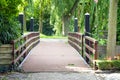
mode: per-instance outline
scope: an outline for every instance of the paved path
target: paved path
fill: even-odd
[[[41,39],[40,43],[34,48],[31,51],[27,58],[24,62],[21,67],[22,67],[22,69],[26,72],[39,72],[44,71],[42,72],[47,71],[79,71],[77,72],[81,71],[90,70],[89,66],[86,63],[76,50],[70,46],[67,42],[67,40],[57,39]]]

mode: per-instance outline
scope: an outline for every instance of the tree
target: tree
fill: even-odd
[[[54,11],[51,12],[52,16],[51,14],[52,18],[50,19],[53,19],[53,24],[58,24],[54,27],[57,27],[54,29],[57,29],[62,30],[62,34],[64,35],[68,35],[66,34],[70,31],[69,24],[70,18],[71,18],[74,12],[77,7],[78,4],[80,0],[52,0],[53,5],[52,3],[52,10]]]
[[[117,19],[117,8],[118,0],[110,0],[109,14],[108,28],[108,34],[107,47],[107,57],[111,59],[114,59],[114,57],[116,54],[116,33]]]
[[[51,0],[35,0],[34,3],[34,17],[37,18],[38,18],[39,22],[39,30],[41,34],[43,32],[43,28],[44,14],[46,14],[48,11],[48,16],[50,14],[51,2]],[[47,12],[46,13],[46,11],[47,11]]]
[[[79,0],[75,0],[73,5],[72,6],[68,11],[68,12],[65,13],[67,14],[63,14],[62,19],[62,23],[63,21],[62,25],[63,31],[63,35],[65,35],[66,36],[70,30],[68,26],[70,25],[68,25],[70,20],[69,20],[73,14],[75,10],[76,9],[79,2]]]

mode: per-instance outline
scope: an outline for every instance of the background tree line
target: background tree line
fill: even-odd
[[[30,22],[30,18],[33,17],[34,17],[34,29],[35,31],[39,31],[44,34],[49,35],[68,35],[66,34],[70,31],[73,31],[74,23],[74,18],[77,17],[78,19],[78,25],[81,33],[84,33],[84,15],[86,12],[90,13],[90,22],[91,36],[97,39],[101,44],[105,44],[106,42],[108,27],[107,28],[108,23],[109,5],[109,0],[99,0],[96,4],[94,0],[0,0],[0,26],[0,38],[4,41],[0,41],[1,43],[5,43],[10,42],[6,40],[11,40],[13,35],[14,39],[15,37],[20,36],[19,31],[20,25],[18,22],[18,14],[22,12],[23,13],[25,14],[24,29],[29,31]],[[119,34],[120,28],[119,29],[120,23],[120,19],[118,16],[117,20],[117,42],[119,45],[120,41],[120,32]],[[119,17],[120,15],[120,9],[118,8],[118,15]],[[119,0],[118,5],[118,7],[120,6],[120,0]],[[11,24],[6,24],[6,23],[10,23]],[[7,36],[8,37],[3,37],[3,36]],[[9,29],[9,25],[11,28]],[[12,29],[14,30],[12,31],[10,31]],[[8,30],[8,31],[4,31],[4,30]],[[6,25],[6,29],[5,27]]]

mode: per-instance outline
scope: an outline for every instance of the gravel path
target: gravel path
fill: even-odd
[[[22,73],[14,72],[2,75],[0,73],[0,80],[120,80],[120,73],[95,73],[94,71],[90,71],[86,72],[86,71],[84,72],[77,72],[79,73],[75,72],[46,72],[32,73]]]
[[[64,72],[58,72],[60,73],[55,72],[51,73],[52,72],[46,73],[47,72],[43,73],[34,73],[30,74],[26,80],[97,80],[94,74],[92,73],[78,73]]]
[[[2,80],[3,77],[3,80],[97,80],[96,75],[95,77],[94,73],[84,72],[79,73],[71,72],[42,72],[40,73],[26,73],[28,74],[22,73],[12,73],[5,76],[7,77],[3,76],[2,75],[1,79]]]

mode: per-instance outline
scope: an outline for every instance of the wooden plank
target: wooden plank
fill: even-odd
[[[10,54],[0,54],[0,59],[12,59],[12,55]]]
[[[86,39],[94,43],[97,41],[97,40],[88,36],[84,36],[85,38]]]
[[[93,60],[87,52],[85,52],[85,54],[90,61],[93,62]]]
[[[85,47],[89,50],[94,54],[95,54],[95,50],[89,46],[90,45],[85,44]]]
[[[0,60],[0,65],[2,65],[11,64],[11,60]]]
[[[82,50],[80,46],[74,42],[73,42],[69,40],[69,42],[75,46],[80,50]]]
[[[79,39],[75,37],[69,36],[69,38],[75,40],[74,42],[77,41],[78,43],[82,43],[81,39]]]
[[[12,41],[15,43],[20,40],[32,34],[40,33],[38,32],[31,32],[27,34],[26,34],[15,40]]]
[[[8,44],[4,44],[6,45],[1,45],[0,48],[0,53],[3,51],[7,51],[12,49],[12,45]]]
[[[3,53],[5,54],[12,53],[12,50],[6,50],[4,51],[3,49],[1,52],[0,50],[0,54],[4,54]]]

